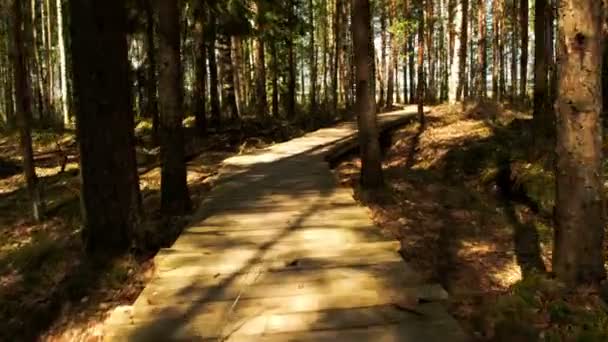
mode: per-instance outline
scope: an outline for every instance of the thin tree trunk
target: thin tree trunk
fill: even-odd
[[[218,71],[216,57],[216,20],[210,8],[207,12],[208,16],[207,25],[209,31],[207,52],[208,56],[209,72],[210,75],[209,80],[210,106],[211,104],[210,122],[212,126],[219,130],[221,122],[220,111],[220,102],[218,88],[219,84],[218,77]]]
[[[360,182],[363,188],[369,190],[380,189],[383,185],[383,178],[381,164],[381,157],[378,134],[375,98],[375,92],[373,84],[374,74],[374,52],[371,29],[370,5],[368,0],[353,0],[351,12],[353,37],[357,83],[356,108],[358,121],[360,150],[362,164]]]
[[[478,42],[479,46],[478,57],[479,70],[477,90],[479,99],[483,99],[487,98],[487,40],[486,17],[486,0],[478,0],[478,35],[479,39]]]
[[[256,0],[257,10],[257,30],[258,30],[256,42],[256,56],[255,60],[256,78],[256,111],[258,116],[266,116],[267,112],[266,76],[264,42],[263,36],[265,28],[262,23],[264,19],[264,13],[265,9],[263,4],[263,0]]]
[[[194,29],[195,37],[195,46],[198,48],[194,51],[195,55],[195,83],[194,106],[195,125],[199,134],[203,135],[206,134],[207,127],[206,112],[205,108],[207,71],[206,60],[206,45],[204,31],[205,8],[203,2],[196,4],[194,15],[195,25]]]
[[[520,16],[521,38],[521,46],[520,73],[521,71],[520,80],[520,93],[521,101],[526,102],[527,100],[527,95],[528,51],[528,47],[529,35],[528,31],[529,19],[529,15],[528,0],[521,0],[520,7]]]
[[[159,113],[157,95],[157,71],[156,52],[154,34],[155,36],[155,20],[152,0],[144,0],[144,8],[146,16],[146,54],[148,61],[148,67],[146,87],[147,97],[147,104],[146,115],[152,118],[153,138],[157,143],[159,140],[159,134],[158,130],[159,124]]]
[[[417,98],[418,112],[419,122],[422,127],[425,125],[424,110],[425,77],[424,66],[424,57],[425,53],[424,36],[424,14],[420,11],[421,13],[419,18],[418,29],[418,66]],[[420,9],[424,8],[423,7],[423,0],[418,0],[419,2]]]
[[[385,93],[386,85],[387,74],[386,67],[386,51],[388,43],[387,35],[386,12],[387,12],[385,2],[388,0],[379,0],[378,3],[380,14],[380,28],[381,44],[380,46],[381,50],[379,58],[380,58],[379,62],[380,66],[378,71],[378,75],[379,97],[378,106],[381,110],[385,107],[386,101],[386,91]]]
[[[22,6],[22,2],[18,0],[13,0],[11,13],[13,26],[12,29],[12,42],[13,54],[12,58],[14,77],[13,75],[15,94],[17,123],[19,130],[23,169],[30,201],[32,218],[37,221],[41,220],[43,213],[41,196],[38,179],[35,170],[32,145],[31,132],[31,120],[32,116],[31,97],[31,91],[27,77],[28,74],[25,49],[27,49],[25,44],[24,33],[22,29],[24,18],[24,12]]]
[[[562,0],[560,3],[558,44],[559,74],[558,96],[556,103],[557,113],[556,184],[555,233],[553,255],[553,270],[558,278],[571,287],[584,283],[596,283],[606,278],[604,265],[603,244],[605,222],[605,214],[602,169],[602,129],[600,117],[602,102],[601,80],[602,52],[602,2],[595,0]]]
[[[63,35],[63,12],[61,4],[61,0],[55,0],[57,7],[57,47],[59,54],[59,105],[64,125],[70,122],[70,107],[68,101],[68,92],[67,69],[65,51],[65,41]]]
[[[501,54],[500,47],[500,43],[502,30],[501,23],[501,17],[500,0],[493,0],[492,5],[493,20],[492,21],[493,28],[492,49],[492,96],[493,100],[499,102],[503,99],[501,97],[500,86],[500,58]]]
[[[456,101],[460,101],[464,99],[464,91],[466,80],[467,50],[468,52],[468,18],[469,0],[462,0],[461,6],[462,12],[462,18],[460,34],[459,41],[460,45],[458,61],[458,83],[456,93]]]
[[[296,66],[293,37],[294,33],[291,31],[287,39],[288,61],[288,84],[287,95],[286,104],[287,102],[286,111],[286,115],[288,119],[292,119],[295,115],[296,95]],[[292,27],[294,23],[293,12],[293,3],[291,0],[287,2],[289,7],[288,12],[288,26]]]
[[[314,112],[317,107],[317,47],[315,43],[314,6],[313,0],[309,0],[309,20],[312,26],[310,33],[310,45],[309,49],[310,55],[310,70],[311,74],[310,79],[310,106],[309,111]]]
[[[334,41],[335,39],[334,49],[331,86],[332,98],[331,111],[334,116],[338,113],[338,79],[339,57],[341,45],[341,16],[342,0],[335,0],[334,27]]]
[[[272,63],[271,67],[272,77],[272,91],[271,95],[272,109],[272,117],[279,117],[279,87],[278,83],[279,73],[279,65],[277,53],[276,48],[276,42],[272,41],[270,44]]]
[[[548,108],[548,94],[549,90],[548,77],[548,63],[545,49],[547,44],[546,18],[546,14],[547,0],[536,0],[535,9],[535,63],[534,74],[535,78],[534,87],[534,101],[533,116],[535,131],[535,137],[546,137],[547,129],[552,125],[546,111]],[[539,142],[543,141],[540,138]]]
[[[517,57],[519,36],[519,31],[518,27],[519,25],[515,19],[518,17],[518,10],[517,1],[513,0],[512,5],[512,14],[511,23],[512,23],[511,52],[511,101],[516,101],[517,95],[518,82],[517,67]]]
[[[161,170],[161,211],[169,216],[182,215],[190,211],[191,205],[187,183],[187,175],[185,161],[185,144],[182,124],[183,114],[183,81],[181,68],[180,43],[179,7],[177,2],[169,1],[158,1],[159,26],[159,87],[161,154],[162,165]]]

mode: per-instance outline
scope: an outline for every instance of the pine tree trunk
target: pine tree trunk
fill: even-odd
[[[493,0],[492,5],[493,20],[492,21],[493,28],[492,47],[492,56],[493,54],[492,63],[492,96],[493,100],[499,102],[503,99],[501,98],[500,83],[500,60],[501,56],[500,43],[502,31],[501,22],[501,17],[500,0]]]
[[[267,112],[266,76],[265,59],[265,51],[264,40],[262,36],[264,27],[263,28],[262,22],[264,14],[263,1],[261,0],[257,0],[257,23],[258,35],[256,41],[256,52],[255,65],[256,75],[255,79],[256,91],[256,111],[258,116],[266,116]]]
[[[76,102],[77,136],[80,148],[81,200],[84,225],[83,236],[88,252],[101,253],[106,256],[127,251],[131,246],[132,237],[140,221],[141,213],[141,202],[134,146],[134,121],[131,103],[131,86],[128,75],[129,69],[126,34],[126,12],[123,1],[119,0],[71,1],[71,34],[74,80],[74,91]]]
[[[460,32],[459,41],[460,45],[458,61],[458,82],[456,94],[456,101],[460,101],[464,99],[464,90],[466,82],[466,68],[467,62],[468,40],[468,18],[469,0],[462,0],[461,6],[462,16],[461,28]]]
[[[528,31],[529,19],[529,15],[528,0],[521,0],[520,7],[520,16],[521,38],[521,48],[520,71],[521,72],[520,79],[520,97],[522,102],[527,102],[527,75],[528,67],[528,46],[529,36]]]
[[[510,96],[512,101],[516,101],[518,84],[517,65],[518,41],[520,40],[519,35],[519,31],[518,27],[519,25],[515,20],[518,16],[518,11],[517,0],[513,0],[512,7],[512,16],[511,20],[512,24],[511,51],[511,92]]]
[[[393,106],[394,95],[395,91],[394,74],[394,65],[397,60],[397,47],[395,34],[391,30],[389,33],[388,41],[390,56],[389,62],[387,66],[387,89],[386,108],[390,110]],[[388,4],[389,10],[388,20],[389,26],[392,26],[394,20],[396,20],[396,0],[388,0]]]
[[[339,57],[341,45],[341,17],[342,0],[335,0],[335,8],[333,24],[334,24],[334,48],[332,69],[331,92],[332,96],[331,113],[335,116],[338,112],[338,100],[339,96],[338,89],[338,79]]]
[[[583,283],[595,283],[605,278],[606,274],[604,266],[603,243],[605,223],[604,195],[602,175],[602,130],[600,116],[602,101],[601,83],[602,49],[602,3],[596,0],[562,0],[560,3],[558,44],[558,95],[556,103],[557,112],[556,183],[555,233],[553,257],[553,270],[558,278],[570,286],[574,286]]]
[[[209,95],[211,108],[210,121],[211,126],[218,130],[221,123],[220,108],[218,72],[216,57],[216,19],[210,8],[207,13],[208,16],[207,25],[209,31],[207,52],[208,56],[209,72]]]
[[[486,17],[486,0],[479,0],[478,5],[478,35],[479,39],[478,42],[479,46],[478,47],[478,66],[479,70],[477,83],[478,97],[481,100],[487,98],[487,40]]]
[[[288,65],[288,74],[286,108],[286,115],[288,119],[292,119],[295,115],[296,95],[296,74],[297,76],[293,37],[295,32],[290,32],[287,39]],[[288,26],[292,27],[294,19],[293,16],[293,4],[291,0],[287,2],[289,7],[288,12]]]
[[[536,0],[535,7],[535,62],[534,75],[535,79],[534,86],[534,101],[533,116],[535,132],[535,137],[546,137],[547,129],[552,126],[550,119],[546,114],[549,105],[548,98],[549,87],[548,80],[548,58],[545,51],[547,43],[546,18],[546,14],[547,0]]]
[[[276,42],[270,42],[270,52],[272,60],[271,66],[272,78],[271,82],[272,84],[271,96],[272,108],[272,116],[278,119],[279,115],[279,86],[278,82],[279,76],[279,63],[276,48]]]
[[[146,17],[146,54],[148,62],[146,89],[147,102],[146,115],[152,118],[153,133],[153,138],[157,143],[159,140],[159,134],[158,130],[159,124],[159,118],[157,82],[157,67],[155,41],[155,23],[154,10],[152,2],[154,0],[144,0],[144,9]]]
[[[450,0],[453,4],[453,19],[451,20],[450,39],[453,42],[450,45],[450,74],[448,98],[449,102],[453,104],[459,100],[457,94],[458,86],[460,78],[459,75],[460,63],[460,59],[462,56],[462,44],[466,44],[466,42],[462,40],[463,28],[462,20],[463,0]]]
[[[418,58],[417,65],[418,71],[417,94],[417,102],[419,122],[423,128],[425,124],[424,113],[424,103],[425,83],[424,60],[425,50],[424,37],[425,16],[422,10],[423,6],[423,0],[418,0],[419,4],[420,12],[418,27]]]
[[[310,62],[309,60],[310,68],[310,106],[309,110],[312,112],[316,111],[317,105],[317,47],[315,43],[315,30],[316,28],[314,18],[314,5],[313,0],[309,0],[308,4],[309,6],[309,20],[312,26],[310,33],[310,51],[309,49],[310,57]]]
[[[383,178],[381,164],[381,156],[378,135],[378,129],[375,99],[375,92],[373,84],[374,72],[374,52],[371,29],[370,5],[368,0],[353,0],[351,12],[356,74],[356,111],[358,120],[359,138],[362,164],[360,182],[363,189],[370,190],[380,189],[383,185]]]
[[[206,113],[205,108],[207,71],[206,60],[206,45],[204,31],[205,8],[203,3],[200,3],[195,6],[194,13],[195,26],[194,28],[195,46],[198,48],[194,51],[195,55],[195,83],[194,106],[195,125],[197,130],[200,135],[206,134],[207,126]]]
[[[158,7],[159,23],[158,27],[159,33],[159,88],[160,120],[161,154],[162,165],[161,170],[161,210],[164,214],[172,216],[186,214],[191,208],[187,180],[187,175],[185,161],[185,144],[182,124],[183,116],[183,87],[180,51],[180,37],[179,8],[177,2],[169,1],[158,1]]]
[[[12,29],[12,46],[13,50],[12,57],[14,77],[13,75],[15,94],[17,125],[19,129],[20,145],[24,175],[26,180],[28,194],[30,201],[32,218],[37,221],[41,220],[43,212],[41,196],[38,179],[35,170],[32,145],[31,132],[32,106],[31,108],[31,91],[27,77],[28,74],[25,49],[27,49],[25,44],[24,33],[22,29],[24,20],[24,12],[21,1],[17,0],[13,0],[11,13],[13,26]]]
[[[66,125],[70,120],[70,107],[68,101],[68,92],[67,69],[65,41],[63,34],[63,10],[61,4],[61,0],[55,0],[57,7],[57,47],[59,54],[59,105],[61,112],[61,116],[63,120],[63,124]]]
[[[220,60],[221,90],[221,96],[222,112],[226,113],[230,113],[230,118],[233,120],[237,120],[239,116],[236,100],[234,75],[231,48],[231,37],[225,34],[220,34],[218,41],[218,48]]]

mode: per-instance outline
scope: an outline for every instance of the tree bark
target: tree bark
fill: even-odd
[[[229,113],[232,120],[237,120],[239,116],[235,92],[235,85],[231,47],[231,37],[225,34],[219,34],[218,45],[221,69],[220,67],[221,82],[222,112]]]
[[[220,109],[220,103],[218,87],[219,86],[217,62],[216,57],[216,19],[210,8],[207,13],[208,16],[207,25],[209,31],[207,52],[208,56],[209,72],[209,94],[211,108],[210,121],[211,126],[218,130],[220,127],[221,122]]]
[[[185,146],[182,122],[183,118],[183,88],[180,49],[180,36],[179,7],[177,1],[158,1],[159,29],[159,86],[161,157],[162,162],[161,173],[161,211],[168,216],[182,215],[190,211],[191,207],[187,182],[187,175],[185,161]]]
[[[479,0],[478,5],[478,38],[479,36],[478,45],[478,66],[479,70],[477,83],[478,97],[481,100],[487,98],[487,39],[486,16],[486,0]]]
[[[458,83],[456,93],[456,101],[461,101],[464,97],[464,91],[466,80],[467,50],[468,52],[468,18],[469,0],[462,0],[462,18],[459,43],[460,41],[460,47],[458,61],[459,62],[458,69]]]
[[[265,9],[263,4],[263,0],[256,0],[257,8],[257,26],[256,55],[255,61],[256,77],[256,110],[258,116],[266,116],[267,110],[266,77],[264,41],[263,37],[264,33],[264,26],[263,22]]]
[[[194,106],[195,125],[197,130],[200,135],[206,134],[207,128],[206,109],[205,107],[206,91],[207,67],[206,62],[206,44],[204,30],[205,9],[204,4],[201,2],[196,5],[194,12],[194,17],[195,25],[194,29],[195,37],[195,45],[197,48],[195,52],[195,83]]]
[[[308,4],[309,6],[309,20],[312,26],[310,33],[310,51],[309,49],[310,57],[310,73],[311,71],[310,80],[310,105],[309,111],[314,112],[317,107],[317,47],[315,43],[315,31],[316,27],[314,24],[314,5],[313,0],[309,0]]]
[[[529,35],[528,31],[529,21],[529,15],[528,0],[521,0],[520,7],[520,16],[521,38],[521,48],[520,71],[521,72],[520,79],[520,95],[521,101],[526,102],[527,100],[527,95],[528,51],[528,47]]]
[[[74,80],[74,91],[76,102],[77,134],[80,149],[81,199],[84,226],[83,235],[88,252],[106,255],[124,252],[130,248],[133,234],[140,221],[141,213],[141,202],[134,146],[134,121],[131,103],[131,86],[128,75],[129,69],[126,34],[126,12],[123,1],[119,0],[75,1],[71,3],[71,34]]]
[[[13,0],[11,13],[13,26],[12,29],[12,42],[13,54],[12,58],[14,75],[13,77],[15,93],[16,111],[17,125],[19,129],[20,145],[24,175],[26,180],[27,187],[31,208],[31,213],[34,220],[40,221],[43,214],[42,202],[38,179],[35,170],[32,145],[31,132],[32,106],[31,108],[31,91],[27,76],[28,74],[25,49],[27,49],[24,38],[23,23],[24,12],[21,1],[17,0]]]
[[[335,39],[332,71],[331,90],[332,94],[332,98],[331,111],[334,116],[338,113],[338,100],[339,96],[338,89],[338,79],[339,57],[341,45],[341,18],[342,0],[335,0],[334,25],[334,41]]]
[[[553,271],[560,280],[571,286],[575,286],[584,283],[595,283],[605,278],[606,274],[604,266],[603,244],[605,221],[604,196],[602,174],[602,130],[600,117],[602,98],[601,86],[602,46],[601,34],[602,16],[602,3],[596,0],[560,0],[558,26],[558,97],[556,103],[557,112],[556,185],[555,232],[553,258]]]
[[[419,21],[418,26],[418,60],[417,64],[418,70],[417,95],[417,107],[420,126],[424,127],[425,123],[424,112],[424,103],[425,83],[424,60],[425,51],[424,36],[424,30],[425,22],[424,18],[425,16],[422,10],[423,8],[423,0],[418,0],[420,11]]]
[[[548,99],[549,86],[548,81],[548,69],[547,58],[545,49],[547,44],[546,15],[547,0],[536,0],[535,9],[535,63],[534,74],[535,78],[534,87],[534,92],[533,119],[535,131],[535,137],[545,137],[549,127],[553,126],[548,116],[546,115],[549,104]],[[539,142],[544,140],[540,138]]]
[[[159,134],[158,130],[159,124],[159,113],[157,95],[158,97],[157,82],[157,66],[155,40],[155,20],[153,4],[151,3],[155,0],[144,0],[144,9],[146,17],[146,55],[148,62],[146,89],[147,102],[146,115],[152,117],[153,138],[157,143],[159,140]]]
[[[351,11],[353,40],[357,81],[356,90],[356,111],[358,120],[359,138],[362,164],[360,182],[363,189],[370,190],[380,189],[383,185],[383,180],[380,149],[378,137],[378,129],[375,99],[375,91],[373,85],[374,71],[374,53],[371,29],[370,5],[368,0],[353,0]]]

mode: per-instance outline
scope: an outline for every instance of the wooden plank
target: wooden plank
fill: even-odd
[[[159,277],[170,277],[179,275],[184,276],[191,276],[208,274],[229,273],[239,273],[257,270],[260,272],[284,270],[318,269],[376,264],[400,261],[401,259],[399,255],[391,253],[385,253],[383,254],[373,254],[366,258],[347,256],[341,256],[330,258],[302,258],[293,260],[289,259],[283,260],[259,260],[255,259],[235,260],[231,260],[227,259],[214,264],[197,262],[196,259],[190,259],[189,262],[180,262],[182,261],[162,263],[157,267],[157,273]]]
[[[384,336],[399,337],[396,341],[440,341],[432,338],[440,329],[446,332],[440,337],[449,339],[443,341],[464,341],[460,335],[449,333],[457,328],[457,323],[437,304],[426,304],[419,307],[421,315],[401,310],[391,305],[374,306],[291,313],[262,313],[254,315],[242,315],[237,311],[227,320],[213,321],[213,317],[201,316],[177,326],[170,320],[161,320],[152,324],[137,326],[119,326],[117,331],[122,331],[123,336],[154,337],[162,337],[173,340],[187,339],[195,337],[202,340],[243,341],[290,341],[297,337],[300,341],[323,341],[330,336],[339,341],[352,341],[358,335],[369,339],[361,341],[378,341],[374,338],[384,338]],[[367,333],[360,332],[353,336],[353,330],[364,329]],[[388,331],[390,335],[377,334],[381,331]],[[395,331],[391,331],[394,326],[400,327]]]

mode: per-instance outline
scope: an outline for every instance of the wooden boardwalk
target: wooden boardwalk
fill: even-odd
[[[204,202],[193,223],[184,231],[171,248],[162,250],[155,258],[156,274],[133,305],[114,312],[107,322],[104,330],[108,341],[353,341],[464,341],[465,337],[458,325],[437,301],[418,305],[415,312],[406,310],[399,304],[412,297],[442,297],[444,292],[436,286],[420,283],[415,273],[403,262],[398,253],[399,244],[373,224],[366,209],[355,202],[351,190],[338,187],[325,158],[352,143],[355,136],[354,124],[343,124],[334,128],[323,129],[252,154],[237,156],[226,160],[216,185]],[[383,128],[403,122],[414,115],[413,107],[380,117]]]

